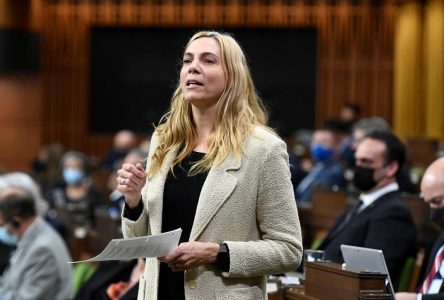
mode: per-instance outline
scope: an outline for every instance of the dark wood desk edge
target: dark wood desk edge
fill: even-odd
[[[361,273],[349,270],[343,269],[341,264],[330,262],[307,262],[305,263],[307,268],[312,268],[320,270],[328,270],[329,272],[336,273],[340,273],[350,277],[371,278],[375,278],[379,277],[384,276],[384,274],[378,273]]]

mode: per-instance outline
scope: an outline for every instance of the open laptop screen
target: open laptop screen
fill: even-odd
[[[341,250],[344,261],[346,265],[347,270],[349,270],[357,272],[376,273],[386,274],[389,287],[390,291],[391,298],[394,299],[394,291],[392,283],[389,274],[388,270],[382,250],[369,248],[346,245],[341,245]]]

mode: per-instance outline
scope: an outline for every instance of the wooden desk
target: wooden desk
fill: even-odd
[[[366,274],[354,272],[346,270],[342,270],[341,265],[334,263],[324,263],[306,262],[306,279],[303,287],[299,288],[289,288],[285,293],[285,298],[289,300],[323,300],[338,299],[345,300],[368,299],[391,299],[389,295],[385,293],[385,276],[382,274]]]

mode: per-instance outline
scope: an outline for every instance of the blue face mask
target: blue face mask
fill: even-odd
[[[324,146],[320,144],[315,144],[311,149],[311,155],[314,161],[315,160],[317,162],[323,162],[329,160],[333,155],[333,149],[324,147]]]
[[[5,244],[8,245],[13,246],[17,244],[17,240],[18,240],[16,235],[12,235],[7,231],[6,226],[0,226],[0,241]]]
[[[85,176],[85,175],[84,171],[81,170],[76,168],[67,168],[63,170],[63,177],[65,182],[69,185],[77,184],[81,183]]]

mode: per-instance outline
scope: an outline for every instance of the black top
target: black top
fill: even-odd
[[[189,169],[194,163],[203,158],[204,153],[192,152],[190,156],[186,157],[180,164],[174,167],[174,174],[169,174],[166,180],[165,184],[163,202],[162,225],[162,233],[179,228],[183,229],[180,242],[185,242],[189,240],[190,235],[201,190],[208,173],[201,173],[194,176],[188,176]],[[160,263],[160,269],[159,282],[158,299],[185,299],[184,288],[184,272],[172,272],[166,263]]]
[[[174,175],[170,173],[167,177],[164,189],[162,217],[162,232],[170,231],[180,227],[183,231],[181,236],[180,243],[188,241],[190,236],[191,231],[201,190],[206,178],[207,173],[202,173],[192,176],[188,176],[188,172],[193,164],[202,159],[205,154],[193,151],[190,155],[183,160],[180,164],[174,167]],[[159,280],[158,299],[185,299],[184,286],[184,272],[172,272],[166,263],[160,263],[160,269]],[[131,210],[126,204],[124,216],[132,220],[137,220],[143,210],[143,205],[141,200],[139,206]]]

